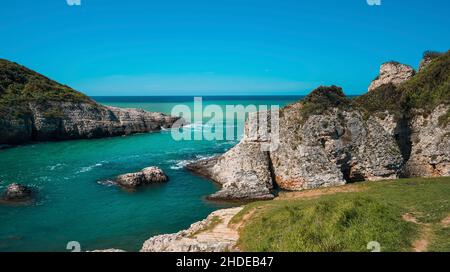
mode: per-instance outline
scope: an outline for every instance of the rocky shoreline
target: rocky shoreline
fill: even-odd
[[[23,119],[10,118],[0,119],[0,143],[7,145],[15,145],[30,142],[67,140],[74,139],[87,139],[119,136],[158,131],[164,128],[172,128],[180,118],[168,116],[162,113],[153,112],[149,112],[139,109],[127,109],[111,107],[106,107],[98,104],[82,103],[53,102],[43,108],[43,106],[35,104],[30,104],[29,107],[31,114]],[[57,109],[60,115],[56,118],[47,116],[46,113],[49,107]]]
[[[172,234],[166,234],[155,236],[144,242],[140,252],[233,252],[240,251],[236,246],[239,237],[238,230],[238,226],[230,224],[231,219],[243,209],[241,206],[236,208],[224,209],[213,212],[205,219],[191,225],[189,229]]]

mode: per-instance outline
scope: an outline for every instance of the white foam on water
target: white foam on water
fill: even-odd
[[[216,156],[217,156],[217,154],[215,155],[197,155],[196,154],[195,159],[183,160],[172,160],[168,162],[174,163],[171,167],[170,165],[170,169],[175,170],[183,169],[185,166],[189,164],[199,160],[212,158]]]
[[[67,164],[61,163],[57,163],[59,164],[48,166],[47,168],[51,171],[53,171],[57,169],[61,168]]]
[[[96,164],[85,167],[83,167],[78,171],[76,172],[77,174],[81,173],[85,173],[91,171],[95,168],[103,166],[104,161],[103,163],[96,163]]]
[[[98,183],[98,184],[109,187],[114,186],[118,185],[117,184],[115,181],[111,180],[101,180],[96,182]]]

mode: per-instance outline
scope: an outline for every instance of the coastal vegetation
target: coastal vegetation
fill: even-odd
[[[429,59],[430,61],[426,68],[415,74],[412,78],[397,86],[391,83],[381,85],[372,91],[366,93],[353,99],[346,96],[341,88],[336,86],[321,86],[313,91],[301,101],[302,106],[298,111],[300,116],[299,121],[303,122],[307,120],[310,116],[323,114],[332,109],[346,110],[355,109],[361,110],[367,118],[374,114],[381,115],[387,111],[392,114],[398,119],[407,117],[408,118],[415,114],[414,110],[419,110],[419,113],[428,114],[440,104],[444,104],[448,105],[450,102],[450,51],[443,53],[428,51],[424,53],[424,59]],[[450,121],[450,111],[440,118],[440,123],[445,126]],[[397,62],[391,61],[387,63],[400,64]],[[286,107],[286,109],[291,109],[292,105]]]
[[[313,91],[307,96],[302,100],[302,106],[301,111],[302,121],[306,121],[310,116],[323,114],[331,109],[335,108],[344,109],[349,109],[351,101],[345,95],[342,88],[333,85],[329,87],[325,86],[321,86]]]
[[[238,243],[240,249],[246,251],[325,251],[329,252],[348,251],[371,251],[366,247],[372,240],[381,244],[381,251],[450,251],[449,219],[450,213],[450,177],[426,179],[422,178],[352,184],[336,188],[329,188],[300,192],[283,193],[274,201],[257,202],[246,205],[243,210],[232,219],[231,224],[243,222]]]
[[[55,102],[90,103],[94,104],[95,102],[85,95],[65,85],[60,84],[19,64],[2,59],[0,59],[0,113],[5,114],[10,114],[15,118],[22,118],[26,117],[30,114],[29,103],[35,103],[40,105],[44,105],[50,102]],[[50,118],[60,117],[59,110],[55,108],[49,107],[47,113]]]
[[[437,53],[428,51],[424,53],[424,58],[432,59],[426,68],[422,69],[409,80],[397,86],[390,84],[383,85],[374,90],[356,98],[353,102],[353,105],[363,110],[369,115],[378,112],[388,111],[398,116],[409,116],[414,114],[413,110],[420,110],[420,113],[429,113],[437,106],[441,104],[450,104],[450,51],[443,53]],[[440,121],[442,125],[447,124],[450,119],[450,113],[447,113]]]

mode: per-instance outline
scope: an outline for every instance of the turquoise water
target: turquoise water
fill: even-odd
[[[154,235],[175,232],[188,227],[191,223],[203,219],[214,210],[231,205],[207,201],[204,197],[216,191],[219,187],[208,180],[191,174],[182,168],[188,161],[223,153],[237,143],[238,139],[230,141],[173,141],[170,130],[124,137],[32,144],[0,151],[0,192],[9,184],[17,182],[31,186],[37,191],[36,201],[28,205],[12,205],[0,204],[0,251],[66,251],[66,246],[69,241],[79,241],[83,250],[110,248],[119,248],[130,251],[138,251],[145,240]],[[153,185],[134,192],[129,192],[111,184],[106,181],[120,174],[137,171],[148,166],[157,166],[162,168],[171,179],[167,184]],[[95,98],[101,103],[114,106],[143,108],[147,110],[170,113],[173,106],[181,103],[192,107],[192,100],[187,99],[153,98]],[[238,104],[277,105],[282,106],[298,99],[293,97],[255,98],[246,98],[210,98],[205,100],[204,105],[217,104],[221,106]],[[188,129],[196,130],[196,125]]]

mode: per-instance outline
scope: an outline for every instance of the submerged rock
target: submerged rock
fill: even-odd
[[[134,173],[130,173],[118,176],[116,179],[117,184],[124,187],[129,188],[135,188],[146,185],[156,183],[162,183],[168,181],[168,177],[160,168],[156,167],[149,167],[144,169],[139,172]]]
[[[15,183],[13,183],[8,186],[4,194],[4,199],[7,201],[26,201],[31,199],[32,195],[32,191],[29,187]]]
[[[370,84],[368,91],[372,91],[383,85],[391,83],[391,84],[398,85],[412,78],[415,74],[415,70],[410,66],[403,64],[395,62],[387,62],[382,65],[380,69],[380,73],[378,77]]]

